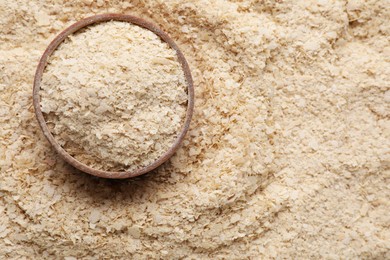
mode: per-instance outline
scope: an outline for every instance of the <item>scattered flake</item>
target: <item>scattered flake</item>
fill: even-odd
[[[384,96],[384,100],[385,102],[390,103],[390,90],[389,90],[385,92]]]
[[[89,221],[91,224],[95,224],[96,223],[100,220],[101,216],[101,212],[99,210],[95,209],[93,210],[92,210],[89,217]]]
[[[318,50],[320,47],[320,42],[316,39],[312,39],[308,41],[302,46],[306,49],[305,50],[313,52]]]
[[[0,92],[0,230],[0,259],[189,259],[390,259],[390,222],[389,119],[390,103],[386,101],[389,89],[389,6],[384,0],[356,1],[332,1],[319,0],[275,1],[240,0],[188,1],[104,1],[99,3],[86,1],[63,2],[50,0],[46,2],[14,0],[1,2]],[[31,104],[32,82],[38,61],[47,44],[62,30],[77,20],[94,14],[107,12],[126,13],[148,17],[170,34],[184,52],[192,70],[196,92],[196,109],[190,131],[183,145],[171,160],[151,174],[127,181],[114,182],[92,178],[75,170],[58,158],[40,131]],[[110,92],[96,91],[89,79],[75,72],[68,79],[86,89],[79,98],[91,100],[103,99],[109,107]],[[51,25],[38,26],[34,16],[38,11],[50,15]],[[316,51],[306,50],[303,45],[311,41],[322,43]],[[171,64],[165,55],[153,61],[157,64]],[[74,66],[76,57],[69,57],[66,66]],[[184,25],[188,27],[188,34],[181,31]],[[130,104],[122,110],[135,108]],[[84,109],[75,103],[73,108]],[[81,118],[90,116],[80,113]]]
[[[138,238],[136,239],[140,238],[141,232],[140,233],[140,228],[135,226],[131,227],[129,227],[128,230],[129,234],[135,238]]]
[[[318,140],[313,139],[309,141],[309,147],[313,149],[313,150],[317,150],[319,149],[319,145],[317,141]]]
[[[46,26],[50,25],[51,21],[50,16],[43,12],[38,12],[35,14],[35,18],[37,22],[38,27],[39,26]]]

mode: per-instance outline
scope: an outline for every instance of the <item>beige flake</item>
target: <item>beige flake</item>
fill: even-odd
[[[52,124],[51,132],[68,153],[89,166],[100,170],[119,171],[133,171],[151,164],[172,146],[183,123],[186,111],[186,85],[183,72],[177,58],[175,51],[153,33],[140,27],[124,22],[115,22],[111,21],[88,27],[81,32],[71,36],[53,53],[42,77],[41,89],[41,109],[45,114],[46,120]]]
[[[5,0],[0,3],[0,73],[0,259],[320,259],[390,259],[390,142],[390,68],[389,64],[390,6],[387,0],[303,0],[291,1],[251,0],[190,0],[98,1],[69,1]],[[40,130],[34,115],[31,94],[34,75],[39,58],[53,37],[66,27],[85,17],[106,12],[132,14],[155,22],[177,42],[190,65],[196,90],[196,108],[189,132],[181,147],[169,161],[151,174],[125,181],[104,180],[80,173],[58,158]],[[86,90],[68,94],[74,104],[47,104],[46,109],[53,112],[67,105],[84,120],[96,113],[81,105],[87,103],[97,109],[103,101],[110,107],[111,93],[95,89],[100,83],[81,71],[67,70],[67,79]],[[126,81],[126,66],[115,67],[103,54],[99,63],[106,68],[107,77],[117,75],[119,82]],[[174,55],[153,56],[155,66],[170,66]],[[107,133],[95,132],[104,143],[112,128],[121,133],[129,126],[108,127]],[[68,52],[75,56],[62,59],[63,65],[71,68],[82,53]],[[50,17],[51,25],[37,25],[35,16],[38,12]],[[100,38],[80,42],[94,49]],[[124,112],[137,107],[129,102],[121,107]],[[93,62],[81,66],[87,71],[93,72]],[[65,79],[61,74],[49,80],[54,83]],[[132,115],[122,113],[124,121],[130,122]],[[77,34],[76,40],[88,32]],[[160,99],[170,99],[162,93]],[[149,134],[161,128],[153,127]]]

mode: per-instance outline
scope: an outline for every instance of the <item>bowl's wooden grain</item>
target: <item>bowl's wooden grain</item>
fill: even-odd
[[[102,14],[86,18],[77,22],[64,30],[51,42],[43,54],[39,62],[35,75],[33,87],[33,103],[37,120],[43,133],[50,143],[62,158],[69,164],[82,171],[99,177],[121,179],[135,177],[146,173],[158,167],[166,161],[176,152],[183,140],[189,128],[194,108],[194,92],[192,76],[187,62],[184,56],[178,47],[168,35],[155,25],[143,19],[129,15],[115,14]],[[77,160],[65,151],[56,141],[48,128],[40,107],[40,97],[39,93],[42,76],[49,57],[54,51],[68,36],[81,29],[96,23],[111,21],[112,20],[128,22],[150,30],[171,46],[177,53],[179,61],[183,69],[188,87],[188,103],[185,121],[177,138],[172,146],[159,158],[153,163],[143,168],[133,171],[123,171],[115,172],[99,170],[90,167]]]

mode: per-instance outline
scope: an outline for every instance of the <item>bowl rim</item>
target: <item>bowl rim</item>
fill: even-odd
[[[188,131],[194,110],[194,91],[193,82],[189,66],[182,52],[170,36],[154,24],[141,18],[135,16],[122,14],[108,13],[106,14],[101,14],[88,17],[77,22],[68,27],[55,37],[53,41],[48,46],[41,57],[38,64],[35,74],[33,86],[33,105],[38,123],[44,135],[62,159],[74,167],[86,173],[99,177],[115,179],[122,179],[134,177],[144,174],[153,170],[168,160],[177,150],[183,141],[185,136]],[[132,171],[107,171],[95,169],[79,161],[72,156],[63,148],[57,142],[49,130],[40,107],[40,95],[39,95],[41,79],[48,60],[51,55],[57,48],[68,36],[85,27],[95,24],[110,21],[117,21],[128,22],[146,29],[150,30],[158,36],[172,48],[175,50],[184,73],[187,85],[188,99],[186,117],[178,136],[171,147],[153,163],[139,169]]]

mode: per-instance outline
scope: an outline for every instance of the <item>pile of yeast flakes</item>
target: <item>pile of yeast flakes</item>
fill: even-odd
[[[0,172],[0,253],[2,258],[40,257],[73,259],[118,258],[212,258],[349,258],[382,259],[390,258],[390,182],[389,61],[390,7],[385,0],[373,1],[272,1],[266,0],[218,1],[132,1],[81,1],[1,1],[0,36]],[[154,21],[176,41],[187,58],[193,73],[196,97],[196,109],[190,130],[182,146],[171,160],[154,172],[139,178],[123,181],[103,180],[78,172],[59,159],[41,133],[34,116],[31,96],[34,72],[40,56],[53,37],[67,26],[84,17],[105,12],[129,13]]]
[[[83,163],[95,169],[110,171],[134,171],[151,164],[166,152],[173,144],[184,123],[187,102],[186,85],[184,73],[176,55],[176,51],[151,31],[126,22],[111,21],[90,26],[67,38],[50,57],[42,77],[40,94],[41,98],[40,106],[49,128],[57,142],[70,154]]]

